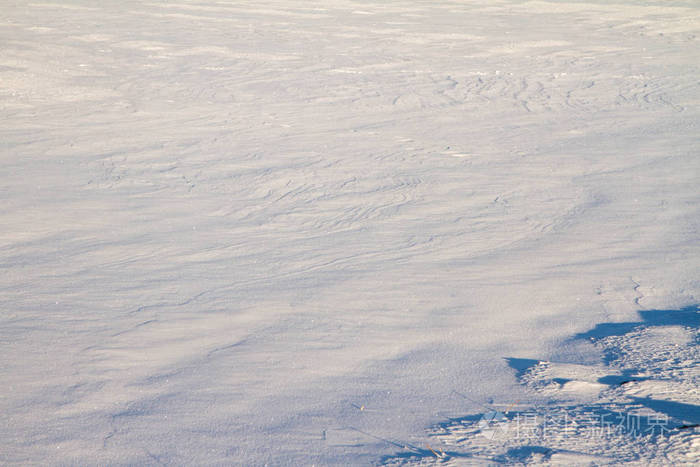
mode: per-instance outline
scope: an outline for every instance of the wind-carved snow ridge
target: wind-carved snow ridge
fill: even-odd
[[[700,357],[700,307],[691,306],[678,310],[640,310],[640,321],[600,324],[588,332],[577,335],[571,339],[589,342],[604,356],[599,364],[564,363],[515,358],[507,358],[519,381],[528,391],[524,398],[502,404],[484,404],[485,412],[452,418],[431,428],[428,433],[431,440],[423,449],[404,445],[399,455],[384,459],[383,465],[481,465],[485,463],[526,465],[697,465],[700,460],[700,369],[697,363]],[[458,394],[468,400],[469,396]]]
[[[566,338],[605,322],[632,322],[638,309],[678,309],[700,298],[700,207],[698,139],[700,116],[700,2],[696,0],[34,0],[5,0],[0,9],[0,465],[369,465],[381,460],[438,462],[555,461],[568,451],[584,452],[592,442],[535,440],[499,448],[474,430],[497,434],[493,426],[552,402],[550,417],[614,414],[628,406],[670,415],[671,435],[644,437],[658,460],[665,448],[674,460],[693,428],[682,428],[675,414],[695,404],[687,362],[693,360],[689,326],[654,325],[651,315],[618,335]],[[621,449],[628,438],[613,432],[608,454],[631,460],[635,455]],[[517,380],[503,357],[551,359],[549,363],[510,361],[524,370]],[[649,345],[667,358],[642,375]],[[607,357],[594,365],[596,345]],[[425,428],[447,420],[428,437]]]

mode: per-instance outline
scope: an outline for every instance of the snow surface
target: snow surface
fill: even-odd
[[[695,0],[598,0],[176,1],[0,0],[0,377],[0,463],[8,465],[312,465],[483,465],[488,463],[690,465],[700,462],[697,304],[700,300],[700,106],[700,4]],[[638,414],[648,418],[637,430],[601,431],[590,417]],[[510,428],[529,416],[532,438],[516,436]],[[664,432],[654,432],[649,416],[667,417]],[[565,415],[576,425],[548,425],[546,420]]]

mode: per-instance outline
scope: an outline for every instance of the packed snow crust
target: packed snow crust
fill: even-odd
[[[0,34],[0,465],[434,465],[542,464],[555,465],[697,465],[700,460],[697,304],[700,300],[700,3],[694,0],[474,0],[40,1],[0,0]]]

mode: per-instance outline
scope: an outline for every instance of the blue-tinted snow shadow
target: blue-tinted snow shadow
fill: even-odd
[[[638,311],[641,321],[617,323],[603,323],[596,325],[592,330],[574,335],[571,340],[597,340],[613,336],[622,336],[642,327],[669,326],[683,326],[696,329],[700,327],[700,315],[697,304],[677,310],[646,310]],[[539,363],[539,360],[510,357],[505,357],[506,363],[516,371],[516,377],[520,378],[530,369]],[[630,380],[626,376],[613,375],[602,378],[599,382],[606,384],[624,384]],[[609,353],[604,356],[608,364],[617,357],[614,353]]]
[[[641,321],[617,323],[603,323],[596,325],[592,330],[574,335],[571,340],[597,340],[613,336],[622,336],[640,328],[645,328],[659,326],[683,326],[696,329],[700,328],[700,312],[698,312],[700,305],[695,305],[676,310],[646,310],[638,311]],[[504,357],[510,367],[516,370],[516,377],[520,378],[530,369],[539,363],[539,360],[510,357]],[[618,376],[610,376],[608,380],[599,382],[607,384],[620,384],[625,382],[626,378]],[[606,363],[612,361],[616,355],[606,355]]]
[[[508,449],[505,454],[497,457],[498,460],[504,463],[521,462],[525,462],[534,455],[539,454],[543,456],[543,461],[550,459],[553,450],[542,446],[532,445],[526,445],[524,446],[519,446]]]
[[[639,310],[640,321],[619,323],[605,323],[599,324],[589,331],[575,335],[572,339],[597,340],[613,336],[623,336],[638,329],[653,327],[674,326],[682,326],[694,329],[700,328],[700,314],[698,305],[693,305],[677,310]],[[631,376],[639,373],[638,369],[627,369],[620,374],[601,377],[598,382],[609,385],[623,385],[633,381],[643,381],[653,378],[649,377]],[[681,404],[676,409],[672,408],[675,403],[667,402],[661,404],[655,404],[657,408],[665,407],[671,410],[657,410],[662,413],[667,413],[670,417],[682,419],[676,415],[681,411],[680,406],[689,406],[684,409],[691,415],[690,420],[697,420],[697,406],[686,404]],[[619,357],[618,349],[612,348],[604,352],[604,360],[608,365]],[[651,402],[643,403],[644,399],[640,399],[640,403],[656,411]]]
[[[644,406],[656,412],[666,414],[671,418],[681,421],[684,426],[700,424],[700,406],[672,401],[647,398],[636,398],[631,398],[634,402]]]
[[[577,334],[571,339],[597,340],[613,336],[623,336],[636,330],[644,328],[670,326],[681,326],[697,330],[700,326],[700,305],[693,305],[681,309],[673,310],[639,310],[640,321],[619,323],[600,323],[587,332]],[[630,398],[636,403],[690,426],[700,424],[700,406],[691,404],[647,398]],[[645,377],[637,376],[639,369],[628,369],[619,374],[609,375],[599,378],[598,382],[611,386],[622,385],[635,381],[641,381],[653,379],[649,376]],[[508,358],[507,361],[512,368],[516,370],[518,378],[522,376],[528,369],[537,364],[536,360]],[[615,348],[605,352],[604,357],[605,362],[609,364],[619,356]]]
[[[509,357],[504,358],[510,367],[516,370],[516,377],[519,378],[523,376],[528,370],[537,365],[541,361],[533,359],[528,359]]]
[[[700,314],[698,305],[693,305],[681,309],[673,310],[642,310],[638,312],[640,321],[617,323],[603,323],[596,325],[592,330],[574,335],[571,340],[580,340],[593,341],[613,336],[623,336],[636,330],[650,327],[681,326],[697,330],[700,326]],[[676,423],[676,427],[685,425],[690,426],[700,424],[700,406],[684,403],[646,398],[631,398],[634,402],[658,413],[665,414],[671,419],[682,422]],[[623,385],[635,381],[651,380],[654,376],[638,377],[639,369],[628,369],[619,374],[611,374],[599,378],[598,382],[611,386]],[[538,364],[538,360],[517,358],[505,358],[508,365],[516,371],[516,376],[519,380],[528,370]],[[605,363],[609,364],[619,357],[619,351],[613,348],[605,351],[604,358]],[[565,380],[553,380],[562,384]]]
[[[575,335],[573,339],[600,339],[613,336],[621,336],[631,332],[640,327],[667,326],[684,326],[697,329],[700,325],[700,313],[698,313],[698,305],[693,305],[677,310],[643,310],[638,312],[642,321],[618,323],[602,323],[595,326],[592,330]]]
[[[659,420],[638,414],[634,411],[614,411],[596,404],[587,404],[577,407],[568,407],[572,410],[580,409],[599,423],[598,429],[616,429],[619,433],[630,436],[668,436],[673,430],[693,428],[700,424],[700,406],[672,401],[630,397],[630,401],[637,407],[642,406],[669,417],[669,424],[659,424]],[[404,452],[382,458],[380,463],[401,461],[433,460],[439,463],[451,458],[460,458],[483,461],[496,464],[526,463],[536,458],[540,461],[547,461],[554,452],[572,452],[536,444],[511,446],[502,454],[492,457],[482,457],[465,445],[462,450],[436,451],[426,445],[426,449],[417,446],[403,445]],[[572,340],[596,340],[614,336],[622,336],[638,329],[660,326],[682,326],[696,329],[700,328],[700,316],[698,304],[676,310],[639,310],[640,321],[620,323],[603,323],[586,332],[573,335]],[[534,412],[548,412],[546,408],[534,408],[528,412],[486,412],[451,418],[433,427],[438,432],[448,432],[457,426],[474,429],[467,436],[478,436],[480,423],[492,428],[491,422],[512,423],[516,418],[530,415]],[[633,369],[601,377],[598,382],[612,386],[621,385],[652,378],[636,376],[637,370]],[[509,357],[505,357],[507,364],[516,371],[516,376],[519,380],[532,368],[538,364],[540,360]],[[613,351],[605,355],[605,361],[608,365],[619,356]],[[490,419],[489,414],[497,413],[498,417]],[[566,380],[558,379],[562,385]]]

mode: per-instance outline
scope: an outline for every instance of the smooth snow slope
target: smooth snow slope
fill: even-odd
[[[0,0],[0,422],[0,464],[359,465],[382,463],[596,462],[695,463],[700,435],[691,425],[697,408],[697,311],[687,307],[699,302],[700,4],[692,0],[546,1],[483,0],[421,1],[170,1]],[[610,410],[634,403],[674,417],[668,437],[610,437],[607,459],[576,435],[526,448],[484,438],[465,420],[489,407],[527,402],[533,394],[558,408]],[[640,323],[617,334],[586,334],[600,323]],[[686,321],[639,317],[637,310],[677,310]],[[664,357],[639,376],[643,362],[660,356]]]

